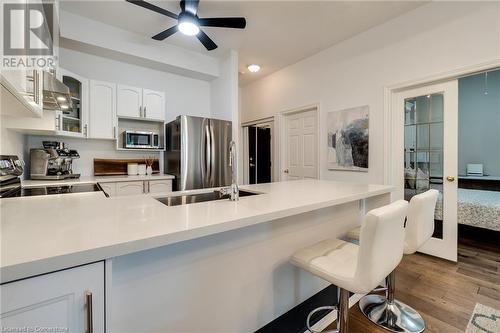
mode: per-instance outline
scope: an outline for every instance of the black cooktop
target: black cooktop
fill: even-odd
[[[47,195],[58,194],[79,193],[101,191],[101,188],[96,184],[74,184],[76,185],[53,186],[34,187],[26,188],[21,188],[14,192],[5,197],[19,197],[32,196]]]

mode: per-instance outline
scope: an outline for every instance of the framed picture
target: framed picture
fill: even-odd
[[[368,172],[369,154],[369,106],[361,106],[338,111],[329,112],[327,116],[328,156],[328,170],[334,170],[355,171]]]

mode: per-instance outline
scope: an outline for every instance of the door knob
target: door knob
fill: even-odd
[[[289,170],[287,169],[285,169],[284,172],[285,174],[289,174]]]
[[[448,176],[446,177],[447,181],[452,182],[455,180],[455,177],[451,176]]]

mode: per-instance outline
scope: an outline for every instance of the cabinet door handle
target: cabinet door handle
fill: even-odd
[[[141,114],[143,114],[142,107],[141,105],[139,108],[140,117],[144,116]]]
[[[36,88],[37,100],[37,104],[43,104],[43,102],[40,93],[40,72],[38,71],[36,71],[36,83],[37,81]]]
[[[116,137],[116,126],[113,126],[113,139],[117,138]]]
[[[144,106],[144,116],[146,119],[146,106]]]
[[[85,294],[86,304],[86,333],[93,333],[93,296],[91,292],[87,291]]]
[[[56,123],[55,126],[56,130],[62,130],[61,121],[61,116],[59,113],[56,117],[56,121],[55,119]]]
[[[88,137],[88,126],[86,123],[84,126],[84,134],[87,139]]]
[[[38,88],[38,72],[35,70],[33,70],[33,83],[34,101],[37,105],[39,103]]]

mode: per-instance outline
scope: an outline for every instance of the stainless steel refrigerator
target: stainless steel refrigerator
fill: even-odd
[[[178,116],[175,120],[165,125],[165,140],[164,169],[165,173],[175,175],[173,189],[178,191],[196,189],[226,186],[231,184],[231,168],[229,164],[229,145],[232,139],[232,127],[231,122],[222,120],[189,116]]]

